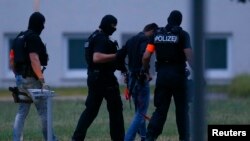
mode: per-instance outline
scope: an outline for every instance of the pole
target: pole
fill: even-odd
[[[40,4],[40,0],[34,0],[34,11],[37,12],[39,11]]]
[[[53,140],[52,135],[52,100],[51,102],[52,95],[50,89],[49,92],[47,94],[47,141],[51,141]]]
[[[191,125],[191,135],[192,141],[204,141],[205,139],[205,135],[204,131],[205,125],[204,115],[205,111],[205,102],[204,97],[205,99],[204,90],[205,83],[204,80],[204,60],[203,56],[204,50],[204,44],[203,46],[204,40],[204,8],[203,1],[205,0],[192,0],[192,8],[191,6],[192,12],[192,26],[193,36],[192,38],[194,42],[194,88],[195,86],[194,92],[194,96],[193,111],[191,115],[191,120],[192,118]]]
[[[33,101],[39,100],[41,98],[46,98],[47,104],[47,141],[52,141],[53,139],[52,132],[53,134],[52,125],[52,97],[55,95],[54,92],[49,89],[50,90],[45,90],[45,88],[42,92],[42,89],[28,89],[28,91]]]

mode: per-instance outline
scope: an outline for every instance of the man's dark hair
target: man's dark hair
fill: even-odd
[[[159,26],[155,23],[151,23],[147,25],[146,25],[143,30],[145,32],[152,30],[156,30],[158,27]]]

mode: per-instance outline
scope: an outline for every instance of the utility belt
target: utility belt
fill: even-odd
[[[185,68],[186,64],[185,62],[170,61],[156,61],[155,64],[156,67],[165,66],[180,66],[180,67],[184,66]]]
[[[88,69],[88,74],[92,74],[105,75],[114,75],[114,71],[110,71],[95,69]]]
[[[159,67],[172,67],[185,68],[186,67],[186,63],[184,62],[170,61],[166,61],[168,60],[164,61],[156,61],[155,64],[156,73],[158,71]]]
[[[185,61],[172,61],[166,60],[164,61],[156,61],[156,65],[181,65],[185,64]]]
[[[103,87],[108,87],[118,85],[118,83],[113,71],[103,71],[102,69],[102,71],[94,69],[92,70],[88,70],[88,81],[90,85],[93,85]]]

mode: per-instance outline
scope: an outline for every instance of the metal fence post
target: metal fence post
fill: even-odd
[[[52,133],[52,103],[51,99],[52,97],[51,90],[48,94],[47,92],[47,139],[48,141],[52,141],[53,140]]]
[[[193,37],[192,37],[194,45],[193,44],[194,50],[194,88],[195,86],[194,92],[194,96],[193,111],[191,115],[191,135],[192,141],[204,141],[205,139],[205,122],[204,118],[205,108],[205,100],[204,89],[205,85],[204,78],[204,44],[204,10],[204,5],[203,0],[192,0],[192,8],[191,6],[192,12],[191,10],[192,16],[192,29]]]

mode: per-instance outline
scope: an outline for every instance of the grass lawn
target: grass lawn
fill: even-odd
[[[207,105],[206,120],[208,124],[250,124],[250,112],[249,108],[250,102],[250,98],[238,99],[234,99],[228,98],[223,100],[219,100],[207,101]],[[53,105],[53,124],[55,132],[60,141],[69,141],[72,135],[77,123],[79,117],[84,108],[84,99],[77,99],[79,100],[69,101],[71,100],[64,101],[54,100]],[[110,141],[109,130],[109,126],[108,113],[106,109],[106,105],[105,101],[104,101],[97,117],[91,126],[88,131],[86,141]],[[18,105],[10,101],[2,101],[0,104],[0,141],[12,141],[12,128],[16,110]],[[25,141],[43,141],[42,137],[39,117],[36,111],[33,105],[25,123],[24,138]],[[164,129],[162,134],[157,140],[164,141],[178,141],[178,136],[175,121],[174,107],[173,103],[172,103]],[[124,106],[124,110],[125,128],[127,129],[132,118],[133,114],[133,109],[129,108],[129,101],[123,101]],[[149,111],[149,115],[151,115],[153,111],[153,104],[151,101]],[[69,91],[67,90],[61,90],[64,91]],[[138,136],[137,139],[139,141]]]
[[[238,98],[229,98],[231,97],[221,100],[208,100],[206,105],[206,120],[207,124],[250,124],[250,111],[248,108],[250,104],[250,97],[242,99]],[[84,109],[84,99],[79,99],[75,100],[53,100],[53,124],[56,135],[60,141],[70,141],[70,139],[76,126],[79,117],[81,113]],[[108,113],[106,109],[106,105],[105,101],[104,101],[97,117],[93,123],[90,127],[87,134],[86,141],[110,141]],[[12,141],[12,128],[15,115],[17,109],[17,105],[11,101],[0,101],[0,136],[0,141]],[[25,123],[24,138],[25,141],[43,141],[40,124],[40,120],[33,105],[27,118]],[[164,129],[162,135],[157,139],[160,141],[178,141],[178,137],[176,125],[175,120],[175,110],[174,103],[172,103],[168,114],[168,118],[165,124]],[[58,95],[58,97],[62,96],[87,95],[87,89],[80,87],[78,88],[53,88]],[[132,109],[129,108],[129,102],[124,100],[123,102],[124,106],[124,112],[125,128],[127,129],[132,119],[134,111],[132,105]],[[211,86],[207,88],[209,92],[223,92],[228,87],[221,87]],[[3,97],[10,97],[10,93],[6,90],[0,90],[0,100]],[[152,115],[154,108],[151,100],[148,115]],[[122,93],[125,87],[121,87],[121,91]],[[151,89],[151,94],[153,91],[153,86]],[[137,139],[139,141],[138,136]]]

